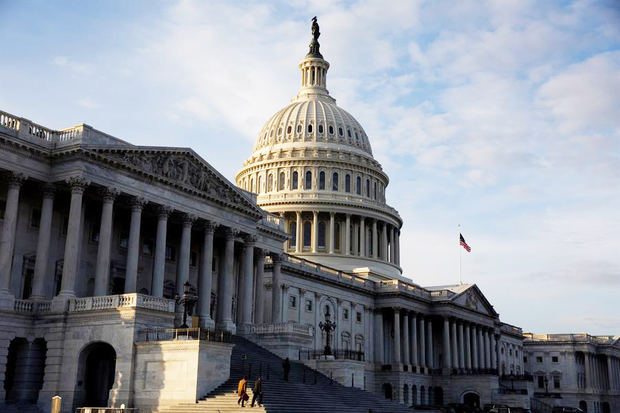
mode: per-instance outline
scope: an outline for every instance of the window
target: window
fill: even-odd
[[[340,128],[339,126],[338,131],[339,136],[341,136],[342,138],[343,134],[343,130],[341,126]]]
[[[292,175],[292,181],[291,188],[294,189],[298,189],[298,172],[296,171],[294,171]]]
[[[350,139],[352,135],[351,134],[351,130],[347,130],[347,134]]]
[[[41,210],[39,209],[34,208],[31,212],[29,224],[31,228],[39,228],[40,224],[41,214]]]
[[[273,174],[269,174],[268,177],[267,184],[268,186],[267,191],[269,192],[273,191]]]
[[[324,221],[320,221],[318,225],[318,246],[324,248],[326,245],[326,224]]]
[[[366,181],[366,197],[370,197],[370,181],[368,178]]]
[[[343,318],[344,320],[348,320],[349,318],[349,310],[345,308],[344,310],[343,308]]]
[[[305,189],[311,189],[312,187],[312,172],[310,171],[306,171],[305,178]]]
[[[292,130],[292,126],[289,125],[287,128],[287,134],[291,134]]]
[[[297,306],[297,297],[295,296],[289,296],[289,307],[292,308],[296,308]]]
[[[338,183],[339,176],[337,172],[334,172],[332,176],[332,190],[334,191],[338,191]]]
[[[557,363],[559,362],[558,356],[552,356],[552,362]]]
[[[256,191],[255,189],[254,182],[254,178],[251,178],[250,183],[250,190],[251,192],[255,192]]]
[[[320,171],[319,176],[319,190],[324,190],[325,188],[325,173],[324,171]]]
[[[153,240],[149,239],[145,239],[142,245],[142,253],[145,255],[152,255],[153,251],[153,247],[154,245]]]
[[[307,131],[308,133],[312,133],[313,129],[312,124],[309,124],[307,127]]]
[[[356,179],[356,194],[361,195],[361,177],[358,176]]]
[[[323,130],[323,126],[324,125],[320,124],[318,126],[318,131],[321,135],[323,133],[324,129]]]
[[[91,228],[89,240],[93,243],[98,243],[99,241],[99,237],[100,233],[99,232],[100,228],[100,224],[98,223],[94,223]]]
[[[536,358],[536,362],[538,363],[542,363],[543,362],[543,358],[541,356],[537,356]]]
[[[557,376],[553,376],[553,385],[554,389],[559,389],[560,387],[560,377],[556,375]]]
[[[345,192],[350,193],[351,191],[351,179],[349,174],[346,174],[345,179]]]
[[[313,309],[313,304],[312,300],[308,299],[307,299],[305,303],[305,310],[309,312],[311,312]]]
[[[285,184],[285,174],[284,172],[280,172],[279,177],[278,189],[280,190],[284,190]]]
[[[290,224],[290,235],[291,233],[290,247],[294,247],[296,246],[297,238],[296,230],[297,228],[296,221],[292,221]]]
[[[328,131],[330,135],[333,135],[334,133],[334,129],[332,125],[329,125],[328,127]]]
[[[301,133],[302,129],[302,127],[300,123],[298,126],[297,124],[297,133]]]
[[[310,247],[311,243],[311,225],[310,221],[305,221],[303,225],[303,246],[306,247]]]
[[[509,348],[509,356],[512,356],[512,352],[513,353],[511,348],[510,350]]]
[[[166,260],[169,261],[175,261],[176,259],[176,250],[174,246],[170,245],[166,245],[165,256]]]
[[[333,237],[334,249],[339,251],[340,249],[340,225],[339,223],[335,223],[334,226],[334,232]]]
[[[527,363],[527,358],[525,355],[523,358],[523,362],[526,363]]]
[[[374,186],[374,190],[373,199],[377,199],[377,184],[375,181]]]
[[[544,389],[544,376],[538,376],[537,379],[537,387],[541,389]]]
[[[362,321],[362,313],[358,311],[357,313],[356,311],[356,321],[357,323],[361,323]]]
[[[123,249],[127,249],[128,245],[128,234],[127,232],[123,232],[120,234],[119,243],[119,247]]]
[[[6,199],[2,198],[4,199],[0,199],[0,220],[2,220],[4,219],[4,215],[6,207]]]
[[[260,192],[262,188],[262,176],[258,176],[257,183],[257,193],[261,193]]]

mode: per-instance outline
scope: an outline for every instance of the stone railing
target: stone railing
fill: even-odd
[[[593,336],[585,333],[579,334],[540,334],[524,333],[523,335],[526,341],[539,342],[576,342],[596,344],[610,344],[620,337],[616,336]]]
[[[0,126],[17,131],[19,130],[20,126],[20,119],[10,114],[0,111]]]
[[[522,329],[518,327],[508,324],[503,323],[500,327],[500,331],[506,333],[521,336],[522,334]]]
[[[311,271],[319,275],[335,280],[351,284],[355,286],[364,287],[370,289],[374,289],[374,282],[351,273],[344,272],[321,264],[291,255],[283,254],[283,260],[289,264],[293,264],[303,271]]]
[[[392,291],[398,291],[407,292],[413,295],[428,299],[431,297],[431,293],[423,288],[417,286],[397,279],[391,279],[393,280],[379,281],[377,284],[377,291],[381,292]]]
[[[165,328],[153,328],[151,329],[145,329],[138,332],[136,339],[137,342],[162,341],[196,340],[231,343],[232,341],[232,335],[229,331],[216,330],[212,330],[201,328],[175,328],[171,329]]]
[[[272,214],[268,213],[265,213],[265,214],[261,220],[261,222],[263,225],[277,229],[283,232],[285,232],[284,220],[282,217]]]
[[[21,299],[16,299],[14,302],[13,311],[21,313],[32,313],[30,314],[49,312],[51,305],[51,301],[48,300],[44,301],[37,301]]]
[[[132,294],[127,294],[79,298],[71,299],[69,303],[69,312],[75,312],[97,310],[123,308],[141,308],[167,312],[174,312],[175,308],[174,300],[134,293]]]
[[[274,323],[272,324],[259,324],[251,326],[251,332],[258,335],[265,334],[292,333],[300,334],[304,335],[311,336],[311,326],[306,324],[290,323]]]

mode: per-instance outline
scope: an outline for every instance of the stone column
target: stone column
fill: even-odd
[[[35,266],[34,273],[32,294],[30,299],[37,300],[41,300],[46,298],[45,289],[45,279],[47,275],[52,218],[53,216],[53,207],[55,188],[52,184],[45,184],[42,189],[43,195],[40,224],[39,226]]]
[[[420,351],[419,358],[419,365],[423,368],[428,366],[426,362],[426,345],[425,322],[424,317],[420,314],[419,323],[419,347]]]
[[[451,346],[452,354],[451,352],[452,360],[452,364],[453,368],[458,368],[459,362],[457,342],[457,330],[456,323],[455,319],[451,319],[453,320],[450,320],[451,328]]]
[[[232,286],[234,275],[234,244],[237,231],[230,228],[225,228],[225,244],[222,270],[218,282],[220,286],[218,295],[217,328],[235,333],[235,326],[232,317],[232,300],[233,290]]]
[[[464,338],[465,345],[465,367],[469,370],[473,369],[472,368],[472,362],[471,339],[471,325],[468,323],[465,327],[465,340]]]
[[[113,224],[113,209],[114,201],[119,192],[116,188],[104,188],[102,192],[103,199],[102,206],[99,235],[99,241],[96,265],[94,296],[103,296],[108,294],[109,278],[110,258]]]
[[[407,365],[411,364],[410,362],[409,341],[410,337],[409,336],[409,316],[406,310],[403,315],[403,353],[404,357],[403,358],[403,363]]]
[[[282,323],[282,299],[281,276],[281,257],[275,253],[272,257],[273,262],[272,285],[272,323]]]
[[[478,339],[477,328],[474,324],[474,326],[471,326],[471,331],[472,355],[472,359],[473,369],[476,370],[480,368],[478,354],[479,356],[478,349]]]
[[[65,244],[64,258],[61,289],[58,295],[58,300],[62,300],[75,297],[75,285],[78,269],[78,255],[80,244],[81,227],[82,219],[82,200],[84,191],[89,182],[81,177],[68,178],[67,182],[71,187],[71,198],[66,239]]]
[[[451,361],[450,337],[450,329],[448,317],[444,317],[443,322],[443,367],[450,370],[452,366]]]
[[[296,244],[295,249],[296,253],[300,253],[302,252],[303,244],[303,236],[302,231],[303,233],[302,215],[300,211],[296,211]]]
[[[493,369],[497,369],[496,346],[495,337],[491,332],[490,337],[490,347],[491,367]],[[519,359],[517,357],[517,364],[519,363]]]
[[[417,338],[418,337],[417,330],[417,319],[416,314],[412,313],[411,320],[411,348],[412,358],[411,363],[415,366],[419,365],[418,357],[418,353]]]
[[[372,229],[372,258],[378,259],[377,258],[379,257],[378,248],[378,237],[377,224],[377,220],[373,218]]]
[[[430,317],[427,321],[427,365],[431,368],[435,368],[434,357],[433,334],[433,329],[432,320]]]
[[[479,360],[479,364],[481,369],[485,369],[487,368],[486,361],[485,349],[483,337],[483,327],[480,327],[477,329],[478,333],[478,338]]]
[[[459,321],[458,326],[458,350],[459,354],[458,361],[458,366],[461,370],[465,368],[464,344],[463,329],[463,323]]]
[[[358,223],[354,222],[352,224],[352,255],[358,256],[359,254],[359,227]]]
[[[365,257],[368,255],[366,249],[366,240],[367,236],[365,224],[365,219],[362,215],[362,217],[360,217],[360,231],[359,229],[360,234],[359,238],[360,242],[360,255],[361,257]]]
[[[382,312],[379,308],[378,310],[376,310],[374,315],[375,319],[375,358],[376,362],[380,364],[384,364],[384,352],[383,341],[384,337],[383,322],[383,317]]]
[[[318,217],[318,211],[313,211],[312,231],[311,244],[311,252],[315,254],[318,250]]]
[[[612,359],[611,355],[607,355],[607,371],[608,385],[608,389],[613,390],[615,389],[615,383],[613,371]]]
[[[198,287],[199,303],[198,312],[200,327],[212,329],[215,327],[215,323],[211,316],[210,311],[212,284],[213,247],[213,239],[215,226],[213,222],[207,221],[203,225],[204,233],[201,251],[200,268]]]
[[[329,237],[328,243],[329,247],[329,254],[334,254],[334,247],[335,241],[334,243],[335,235],[335,213],[330,211]]]
[[[395,237],[395,263],[398,265],[400,265],[400,243],[399,239],[400,235],[400,231],[398,230],[396,230]]]
[[[401,364],[401,345],[400,322],[400,308],[394,308],[394,319],[393,323],[394,333],[393,359],[393,364]]]
[[[389,242],[390,246],[389,251],[389,262],[391,263],[395,263],[395,258],[394,237],[394,227],[390,225],[389,230]]]
[[[135,293],[137,290],[137,277],[138,263],[140,252],[140,235],[141,217],[142,209],[147,202],[148,201],[142,198],[133,198],[131,205],[131,214],[130,229],[128,243],[126,264],[125,293]],[[177,291],[180,296],[183,293],[183,289],[177,285]]]
[[[165,206],[160,206],[159,211],[157,227],[156,241],[154,259],[152,283],[151,290],[151,294],[156,297],[163,297],[163,289],[165,273],[165,259],[167,230],[167,223],[168,217],[173,209]]]
[[[252,291],[254,283],[254,248],[256,240],[256,236],[251,236],[246,238],[246,241],[244,247],[244,284],[242,287],[244,290],[243,298],[244,297],[242,322],[247,329],[252,323],[252,300],[253,296]],[[301,301],[298,305],[301,306]]]
[[[191,246],[191,234],[193,222],[196,220],[196,216],[189,214],[185,214],[182,225],[182,229],[180,246],[180,250],[178,258],[176,285],[176,292],[180,297],[183,293],[183,284],[189,280],[189,270]]]
[[[351,246],[350,241],[351,243],[351,216],[350,214],[346,214],[345,227],[345,255],[350,255]]]
[[[264,266],[265,251],[261,249],[257,249],[255,252],[256,260],[256,279],[255,286],[256,284],[255,301],[255,305],[254,324],[262,324],[264,321]]]
[[[381,257],[384,261],[388,262],[389,261],[388,254],[388,240],[387,233],[388,229],[387,228],[388,224],[384,222],[383,225],[381,245]]]
[[[0,235],[0,295],[11,295],[10,291],[11,273],[15,240],[19,201],[19,195],[21,186],[27,177],[20,173],[11,173],[8,179],[8,187],[3,221],[2,232]],[[81,200],[81,191],[80,193],[80,202]]]
[[[491,369],[490,348],[490,341],[489,336],[488,329],[485,328],[483,335],[484,346],[485,352],[485,364],[487,369]]]

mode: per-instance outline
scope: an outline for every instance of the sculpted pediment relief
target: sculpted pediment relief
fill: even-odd
[[[188,190],[195,191],[215,202],[241,210],[257,217],[262,216],[262,212],[232,185],[218,174],[205,162],[188,152],[184,152],[153,149],[116,149],[100,148],[95,150],[99,156],[115,163],[123,165],[140,173],[157,177],[174,185],[183,187]]]
[[[476,311],[489,315],[494,315],[495,312],[486,299],[477,289],[478,288],[471,287],[459,295],[454,299],[454,303],[458,304],[462,306],[470,309]]]

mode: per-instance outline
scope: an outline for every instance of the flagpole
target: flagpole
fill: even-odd
[[[459,236],[459,243],[458,247],[459,253],[459,285],[462,285],[462,254],[460,242],[461,232],[461,226],[462,225],[458,224]]]

